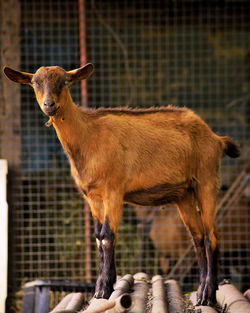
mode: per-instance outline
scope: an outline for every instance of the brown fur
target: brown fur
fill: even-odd
[[[34,75],[16,72],[8,68],[4,70],[8,77],[17,82],[23,82],[31,85],[34,80],[39,83],[34,88],[38,102],[43,112],[49,116],[63,147],[69,158],[71,166],[71,172],[76,184],[90,204],[93,217],[107,230],[110,238],[110,232],[116,235],[121,215],[123,202],[127,201],[136,204],[146,205],[163,204],[173,201],[177,204],[181,218],[191,235],[195,237],[194,243],[205,245],[207,256],[198,254],[198,258],[206,258],[208,267],[201,269],[202,275],[199,296],[200,302],[204,304],[211,303],[215,300],[216,280],[216,265],[215,253],[217,244],[213,222],[215,215],[217,194],[219,186],[219,171],[220,159],[224,151],[231,156],[239,155],[237,146],[228,137],[220,137],[213,133],[206,123],[191,110],[184,108],[169,107],[134,110],[128,108],[120,109],[80,110],[72,101],[66,82],[73,83],[74,81],[87,78],[93,70],[93,66],[89,64],[84,67],[73,71],[67,72],[58,67],[42,67]],[[106,286],[104,276],[99,276],[97,296],[107,296],[111,291],[110,284]],[[56,104],[51,108],[46,107],[46,102]],[[201,247],[196,246],[196,251],[204,251]],[[103,246],[104,255],[107,249]],[[200,214],[196,213],[199,206]],[[108,268],[114,262],[109,262]]]

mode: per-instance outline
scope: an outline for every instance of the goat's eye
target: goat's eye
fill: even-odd
[[[34,86],[39,87],[40,84],[37,82],[33,81],[32,84]]]

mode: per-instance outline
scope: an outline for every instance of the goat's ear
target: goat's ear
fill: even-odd
[[[31,84],[31,79],[32,81],[33,74],[22,72],[17,71],[12,69],[8,67],[4,67],[4,72],[7,77],[11,80],[17,83],[30,84]]]
[[[89,63],[80,68],[70,71],[67,72],[67,78],[69,83],[73,83],[73,82],[81,80],[86,79],[91,75],[94,69],[94,68],[93,64]]]

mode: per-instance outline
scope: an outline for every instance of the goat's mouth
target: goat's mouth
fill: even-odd
[[[53,116],[57,113],[60,108],[60,106],[52,108],[48,109],[50,108],[47,108],[45,109],[44,112],[47,116]]]

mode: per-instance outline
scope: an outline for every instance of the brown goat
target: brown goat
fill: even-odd
[[[142,110],[118,109],[82,110],[73,103],[68,86],[75,82],[89,77],[93,70],[93,64],[87,64],[81,68],[68,72],[57,66],[39,68],[35,74],[19,72],[6,67],[3,72],[14,82],[27,84],[33,87],[41,110],[50,118],[49,123],[53,125],[70,162],[72,175],[79,190],[90,205],[95,224],[95,234],[100,257],[100,273],[96,285],[95,297],[108,298],[112,291],[116,276],[114,250],[118,225],[121,217],[123,202],[144,206],[153,206],[176,202],[181,217],[194,242],[200,267],[200,286],[198,292],[198,304],[215,304],[215,294],[217,287],[217,244],[214,226],[214,221],[219,183],[219,172],[220,158],[224,152],[231,157],[239,157],[239,149],[229,137],[220,137],[213,133],[204,121],[189,109],[170,106],[163,108],[154,108]]]

